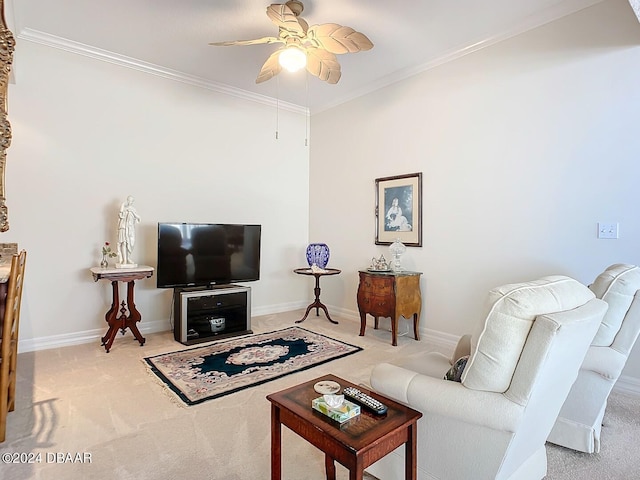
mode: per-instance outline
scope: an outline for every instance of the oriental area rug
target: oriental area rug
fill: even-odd
[[[194,405],[257,385],[361,351],[361,347],[351,345],[299,327],[291,327],[282,330],[223,341],[216,342],[208,345],[150,357],[144,359],[151,371],[156,376],[187,405]]]

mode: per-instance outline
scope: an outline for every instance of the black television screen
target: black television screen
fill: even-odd
[[[260,272],[260,255],[261,225],[212,224],[208,223],[158,223],[158,255],[156,276],[158,288],[173,288],[221,284],[259,280]]]

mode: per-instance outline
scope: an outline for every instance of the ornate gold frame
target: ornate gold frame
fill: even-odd
[[[9,147],[11,142],[11,127],[8,117],[7,99],[8,93],[8,86],[15,45],[15,40],[6,23],[4,11],[4,0],[0,0],[0,232],[5,232],[9,230],[8,211],[6,204],[5,189],[5,179],[6,151]]]

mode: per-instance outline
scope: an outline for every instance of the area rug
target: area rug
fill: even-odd
[[[361,351],[361,347],[351,345],[299,327],[292,327],[282,330],[217,342],[208,345],[150,357],[144,359],[153,373],[187,405],[193,405],[257,385]]]

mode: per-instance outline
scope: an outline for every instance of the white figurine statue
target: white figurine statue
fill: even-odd
[[[131,260],[131,256],[135,243],[135,224],[141,220],[133,205],[134,199],[130,194],[120,208],[118,218],[118,254],[119,262],[116,264],[116,268],[134,268],[138,266]]]

